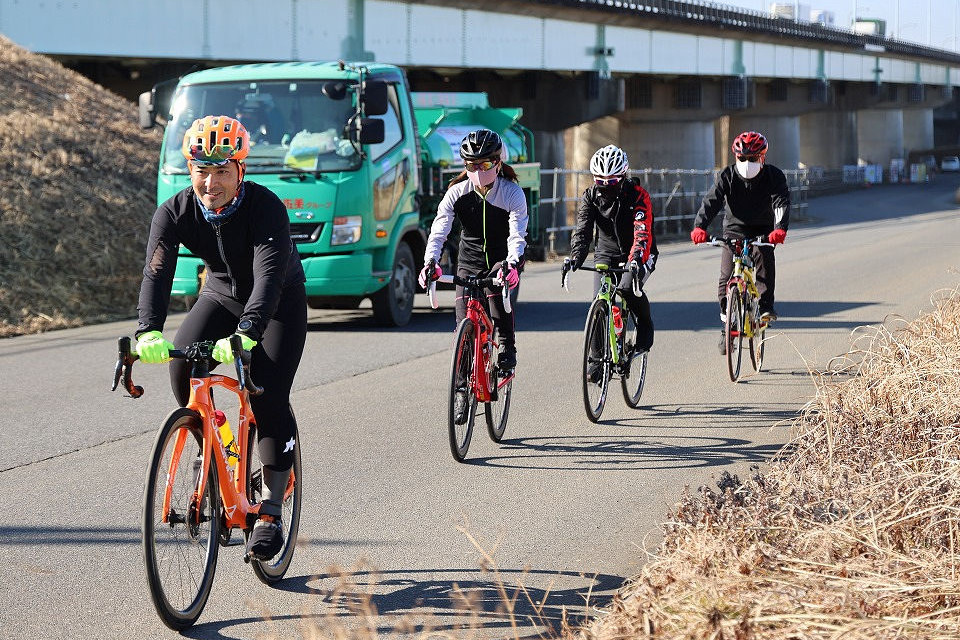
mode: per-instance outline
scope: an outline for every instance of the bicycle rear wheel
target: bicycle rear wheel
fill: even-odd
[[[750,356],[753,367],[756,372],[762,371],[762,367],[765,349],[765,336],[766,324],[757,322],[755,325],[754,335],[750,338],[749,345]]]
[[[294,458],[291,475],[281,508],[282,512],[281,518],[284,530],[284,542],[281,551],[271,560],[251,559],[252,568],[258,579],[265,584],[272,585],[280,581],[288,569],[292,560],[298,535],[302,496],[302,472],[299,434],[295,434]],[[250,463],[248,467],[247,490],[248,499],[253,503],[260,502],[262,498],[262,465],[258,450],[256,424],[251,424],[249,437],[250,449]]]
[[[513,376],[513,372],[502,373],[498,367],[494,367],[490,379],[491,385],[497,385],[498,389],[495,400],[485,403],[485,417],[489,435],[492,440],[498,443],[502,440],[507,424],[511,397],[513,378],[503,384],[503,379],[507,376]]]
[[[464,319],[457,328],[452,359],[448,412],[449,442],[452,455],[457,461],[462,462],[466,456],[470,443],[476,414],[477,402],[473,387],[474,371],[476,364],[474,360],[474,349],[475,329],[473,323],[468,319]]]
[[[636,319],[632,313],[628,313],[624,328],[623,349],[623,361],[621,365],[621,383],[624,400],[630,408],[638,408],[643,391],[646,373],[648,355],[646,351],[638,351],[636,346],[637,338],[637,330]]]
[[[744,313],[740,292],[736,286],[730,286],[727,290],[727,303],[725,328],[726,348],[726,354],[729,376],[732,382],[737,382],[740,376],[742,361],[742,352]]]
[[[593,423],[598,421],[605,405],[611,376],[611,365],[608,316],[609,308],[605,300],[599,298],[593,302],[588,312],[584,333],[582,377],[584,406],[588,417]]]
[[[202,612],[209,595],[217,564],[220,526],[219,493],[216,468],[211,462],[203,496],[195,500],[196,486],[201,467],[202,439],[201,419],[198,412],[181,407],[170,414],[157,434],[145,483],[142,520],[142,534],[145,566],[151,598],[160,618],[171,629],[182,630],[194,624]]]

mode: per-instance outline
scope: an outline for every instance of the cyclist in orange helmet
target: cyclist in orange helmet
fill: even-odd
[[[180,244],[203,260],[206,278],[204,287],[177,332],[174,343],[183,347],[198,341],[215,341],[213,356],[225,364],[233,361],[228,337],[239,333],[244,348],[252,352],[252,370],[265,389],[263,394],[250,399],[258,424],[258,449],[263,465],[263,496],[258,519],[248,541],[248,551],[262,559],[273,558],[283,546],[281,501],[293,463],[297,429],[288,398],[306,339],[306,300],[303,268],[290,234],[286,208],[275,194],[263,186],[242,180],[250,141],[245,127],[236,119],[226,116],[208,116],[195,120],[185,134],[181,149],[187,160],[191,185],[161,204],[152,217],[138,307],[137,354],[146,363],[168,362],[172,344],[162,336]],[[181,359],[170,364],[171,385],[179,404],[185,406],[189,398],[189,365]]]
[[[708,238],[706,230],[711,221],[727,206],[723,227],[723,237],[740,239],[764,235],[770,244],[784,243],[789,223],[790,197],[789,188],[783,171],[764,161],[769,145],[763,134],[753,131],[745,131],[736,137],[731,147],[736,163],[723,169],[718,175],[713,189],[706,193],[695,219],[691,240],[696,244],[706,242]],[[773,246],[753,246],[752,251],[756,270],[760,317],[769,323],[777,319],[774,308],[775,262]],[[726,300],[726,286],[733,269],[732,251],[724,245],[722,252],[718,293],[721,321],[725,322]],[[720,355],[726,355],[726,338],[722,331],[719,345]]]

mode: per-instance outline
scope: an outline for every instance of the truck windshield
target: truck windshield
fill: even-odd
[[[350,91],[344,99],[333,100],[322,93],[324,80],[287,80],[283,81],[217,83],[189,85],[180,88],[174,98],[170,121],[167,126],[162,170],[167,173],[187,173],[186,161],[181,151],[183,137],[190,124],[197,118],[207,115],[228,115],[240,119],[250,134],[251,148],[246,160],[247,173],[307,172],[335,172],[356,170],[360,165],[360,158],[345,134],[346,123],[355,110],[352,101],[354,93]]]

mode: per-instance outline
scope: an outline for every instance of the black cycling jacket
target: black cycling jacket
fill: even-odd
[[[790,193],[784,173],[774,165],[764,164],[757,176],[749,180],[743,179],[737,172],[734,165],[727,166],[720,173],[712,190],[705,195],[693,225],[704,230],[726,205],[729,210],[724,219],[723,230],[724,236],[748,237],[768,233],[776,228],[786,231],[789,225]]]
[[[167,313],[179,246],[183,245],[204,262],[207,274],[203,294],[230,298],[244,304],[239,321],[250,319],[254,326],[243,333],[258,342],[277,307],[284,287],[305,282],[304,270],[289,232],[289,219],[285,206],[270,189],[251,182],[244,182],[244,198],[234,214],[216,228],[203,217],[192,187],[186,188],[159,206],[152,219],[138,306],[139,326],[136,335],[153,330],[162,330]]]
[[[619,189],[612,193],[606,192],[595,184],[585,189],[578,208],[577,223],[571,238],[571,257],[576,267],[580,267],[585,259],[596,228],[597,236],[594,261],[616,267],[620,263],[635,260],[642,265],[646,265],[649,271],[653,271],[658,255],[658,251],[653,231],[653,218],[650,196],[635,177],[623,180]]]

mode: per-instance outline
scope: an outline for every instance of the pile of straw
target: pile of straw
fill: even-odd
[[[590,640],[622,638],[799,639],[813,638],[876,639],[960,639],[960,576],[956,554],[960,551],[960,451],[960,294],[954,292],[935,301],[935,311],[913,322],[890,322],[861,336],[838,370],[818,375],[818,393],[797,421],[798,435],[771,465],[744,480],[724,475],[716,491],[702,488],[695,496],[687,492],[671,514],[662,548],[616,599],[607,614],[579,633]]]
[[[4,238],[0,259],[0,337],[134,316],[150,217],[155,209],[156,173],[160,136],[157,130],[144,131],[138,128],[136,106],[44,56],[31,54],[0,35],[0,147],[0,238]]]

